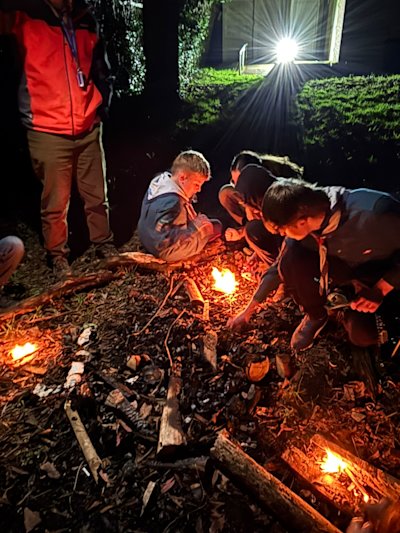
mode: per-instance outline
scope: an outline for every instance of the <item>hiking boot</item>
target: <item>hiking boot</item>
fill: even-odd
[[[311,347],[314,340],[325,326],[328,321],[327,315],[317,319],[312,319],[307,313],[303,319],[294,332],[291,339],[291,348],[295,351],[300,351],[305,350]]]
[[[104,259],[115,256],[119,255],[119,253],[117,249],[113,243],[106,243],[102,244],[96,244],[95,247],[95,251],[96,257],[100,259]]]
[[[66,258],[62,256],[57,256],[52,259],[52,267],[53,275],[59,280],[63,280],[67,278],[72,276],[72,271]]]

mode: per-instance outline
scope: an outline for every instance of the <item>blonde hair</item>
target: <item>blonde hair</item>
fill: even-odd
[[[210,179],[211,175],[210,165],[204,156],[204,155],[199,152],[193,150],[189,150],[180,153],[173,162],[171,167],[171,171],[172,175],[173,175],[179,171],[187,171],[204,175],[208,179]]]

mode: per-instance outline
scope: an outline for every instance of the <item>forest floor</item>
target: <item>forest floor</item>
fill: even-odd
[[[291,381],[279,377],[279,356],[290,354],[289,339],[301,316],[294,303],[287,299],[280,303],[267,302],[244,333],[232,333],[226,326],[227,319],[243,307],[255,289],[256,281],[246,274],[246,256],[238,246],[229,248],[222,244],[219,253],[175,271],[157,272],[138,267],[119,266],[111,282],[55,299],[31,312],[0,320],[0,528],[1,532],[59,532],[63,531],[158,532],[188,531],[285,532],[281,518],[264,509],[239,485],[235,486],[209,455],[218,433],[225,427],[240,444],[242,449],[343,530],[350,519],[319,498],[286,467],[279,456],[292,444],[306,452],[313,434],[322,433],[378,467],[400,478],[400,364],[383,350],[373,356],[378,379],[376,398],[357,369],[357,353],[351,349],[341,330],[332,323],[311,349],[296,359],[297,372]],[[27,255],[7,288],[7,295],[20,300],[47,291],[56,283],[45,263],[44,252],[35,233],[23,225],[18,232],[25,240]],[[186,444],[169,457],[156,456],[161,416],[166,399],[171,362],[182,362],[182,387],[179,403]],[[96,484],[64,409],[69,399],[78,413],[103,464]],[[211,272],[212,267],[232,269],[239,284],[230,297],[214,290]],[[181,282],[190,274],[209,303],[209,321],[201,306],[191,304]],[[102,263],[94,259],[90,250],[73,264],[76,277],[102,271]],[[39,347],[30,361],[13,361],[9,350],[30,341]],[[209,333],[217,339],[215,365],[204,358],[204,336]],[[82,362],[83,372],[70,389],[65,385],[72,362]],[[131,406],[125,411],[112,400],[116,389]],[[135,237],[120,250],[138,250]],[[261,375],[254,363],[263,363]]]

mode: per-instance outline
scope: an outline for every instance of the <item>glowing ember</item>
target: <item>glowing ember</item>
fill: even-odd
[[[229,270],[225,268],[219,271],[215,266],[212,271],[212,275],[215,281],[213,288],[218,291],[222,292],[226,294],[232,294],[236,289],[237,283],[235,279],[234,273]]]
[[[326,473],[335,473],[344,472],[348,468],[348,464],[335,454],[328,449],[326,449],[326,458],[322,461],[320,466],[322,471]]]
[[[21,359],[26,356],[31,354],[38,350],[38,346],[29,342],[22,346],[17,344],[10,352],[13,359],[13,360],[17,360]]]

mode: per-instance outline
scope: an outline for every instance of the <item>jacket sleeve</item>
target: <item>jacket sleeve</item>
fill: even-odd
[[[155,229],[163,237],[160,243],[159,257],[167,261],[172,261],[183,260],[200,252],[209,240],[209,236],[205,235],[196,228],[195,224],[190,223],[186,226],[181,226],[174,223],[181,212],[182,207],[178,196],[172,194],[168,199],[164,199],[164,204],[162,209],[158,213]]]
[[[102,96],[102,103],[98,110],[98,114],[102,120],[108,118],[113,92],[114,77],[112,76],[111,69],[103,39],[100,37],[94,48],[91,69],[91,77],[96,86],[99,90]]]
[[[278,260],[268,268],[268,269],[264,274],[254,295],[253,294],[253,298],[257,303],[261,303],[266,300],[268,296],[272,291],[276,290],[281,282],[278,270]]]

